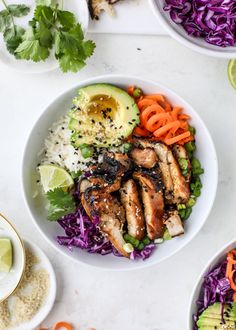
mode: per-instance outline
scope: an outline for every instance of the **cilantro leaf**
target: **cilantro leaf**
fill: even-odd
[[[11,4],[13,5],[8,5],[7,7],[9,11],[12,15],[12,16],[16,17],[20,17],[25,16],[30,12],[30,8],[27,6],[23,4]]]
[[[83,46],[84,52],[86,57],[91,57],[93,55],[95,47],[96,47],[95,43],[91,40],[86,40],[88,41],[83,42]]]
[[[67,72],[70,71],[75,73],[83,68],[86,64],[83,60],[78,59],[77,57],[70,53],[66,53],[59,58],[59,61],[60,67],[63,72]]]
[[[43,6],[37,6],[34,13],[34,20],[36,21],[40,21],[42,22],[49,27],[52,27],[54,24],[54,12],[52,8],[51,7]]]
[[[57,188],[52,191],[47,192],[46,196],[49,202],[48,217],[49,220],[53,221],[57,220],[63,216],[74,212],[76,208],[75,202],[72,195],[68,192],[64,191],[61,188]]]
[[[53,37],[51,32],[48,28],[44,23],[40,21],[35,29],[35,39],[39,40],[41,46],[48,47],[46,48],[51,48],[52,46],[53,41]]]
[[[71,29],[75,24],[76,26],[76,19],[74,14],[68,11],[64,11],[58,10],[57,15],[58,15],[58,19],[63,28],[67,29]]]
[[[49,55],[49,50],[45,47],[41,46],[38,40],[24,40],[17,48],[15,52],[19,57],[21,59],[31,60],[35,62],[38,62],[47,59]]]
[[[13,27],[8,29],[4,32],[4,40],[6,44],[6,46],[8,50],[11,54],[14,54],[19,45],[22,41],[22,38],[25,32],[26,31],[22,28],[18,26],[16,26],[15,29]]]
[[[0,12],[0,32],[3,32],[10,27],[11,23],[11,17],[8,11],[7,10],[3,10],[1,11]]]

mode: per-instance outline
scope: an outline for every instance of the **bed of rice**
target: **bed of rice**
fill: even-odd
[[[59,166],[69,171],[69,172],[81,170],[82,171],[87,170],[90,165],[94,163],[101,162],[103,158],[103,154],[108,150],[104,148],[96,148],[93,157],[91,158],[84,159],[79,149],[75,149],[71,144],[70,139],[72,133],[68,128],[68,124],[69,120],[68,116],[63,116],[56,122],[50,127],[48,136],[45,140],[43,148],[39,154],[40,161],[40,165],[45,164],[51,164]],[[122,147],[118,147],[108,151],[118,151],[123,152]]]

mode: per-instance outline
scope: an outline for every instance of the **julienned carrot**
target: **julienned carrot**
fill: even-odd
[[[172,138],[166,139],[165,138],[165,142],[167,145],[171,145],[177,143],[183,139],[187,138],[186,137],[190,136],[190,132],[189,131],[184,133],[183,133]]]
[[[188,115],[182,113],[182,108],[177,106],[172,107],[168,100],[161,94],[155,94],[143,95],[137,99],[135,99],[137,104],[140,111],[140,126],[136,127],[133,134],[145,137],[149,137],[155,140],[159,140],[163,141],[169,145],[177,143],[182,145],[190,141],[194,140],[194,138],[189,131],[189,126],[188,121],[191,117]],[[134,93],[135,87],[131,85],[128,89],[128,93],[135,98]]]
[[[171,122],[158,129],[154,132],[154,136],[156,137],[160,137],[162,136],[170,130],[170,129],[175,128],[176,130],[180,127],[180,123],[177,119],[176,121]]]
[[[74,327],[73,326],[66,322],[61,321],[63,322],[59,322],[54,326],[54,330],[74,330]]]
[[[235,270],[234,270],[230,273],[229,277],[230,285],[233,290],[236,291],[236,285],[234,281],[234,278]]]

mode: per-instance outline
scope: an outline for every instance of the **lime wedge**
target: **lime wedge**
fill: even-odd
[[[235,88],[236,90],[236,59],[233,59],[229,61],[228,66],[228,78],[230,82],[234,89]]]
[[[12,266],[13,253],[12,252],[12,245],[10,240],[6,238],[1,238],[0,241],[0,272],[9,272]]]
[[[39,170],[41,179],[41,183],[45,192],[45,193],[56,188],[61,188],[65,190],[67,190],[74,185],[74,182],[70,174],[65,170],[64,169],[54,165],[41,165],[43,166],[39,166]]]

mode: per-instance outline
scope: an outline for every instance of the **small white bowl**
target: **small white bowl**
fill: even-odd
[[[0,272],[0,302],[6,300],[10,295],[14,293],[20,282],[22,278],[25,266],[25,254],[24,245],[19,235],[16,230],[8,220],[0,213],[0,238],[7,238],[11,240],[12,247],[13,251],[13,264],[11,269],[9,273]]]
[[[2,35],[0,35],[0,61],[6,66],[10,69],[21,72],[26,73],[41,73],[46,72],[57,69],[59,65],[52,52],[47,60],[36,63],[32,61],[20,60],[16,60],[14,56],[9,53],[6,48]],[[65,0],[64,3],[64,9],[68,10],[73,12],[80,23],[85,33],[86,33],[88,27],[89,21],[89,14],[87,2],[86,0]],[[32,18],[35,6],[35,0],[24,0],[24,4],[30,7],[30,12],[26,17],[16,18],[16,23],[25,28],[25,30],[28,26],[28,21]],[[8,4],[15,4],[22,3],[22,0],[8,0]]]
[[[187,324],[187,329],[189,330],[193,330],[193,316],[197,311],[197,307],[196,302],[198,299],[201,292],[202,285],[204,280],[204,276],[215,266],[226,258],[227,253],[236,247],[236,241],[235,239],[230,242],[230,243],[226,244],[223,248],[220,249],[204,268],[204,269],[200,275],[192,292],[189,305]]]
[[[13,328],[10,328],[10,330],[32,330],[37,328],[45,319],[53,308],[56,296],[57,286],[55,273],[50,261],[42,250],[37,246],[33,243],[29,241],[24,239],[25,249],[29,248],[38,258],[39,262],[35,267],[39,269],[44,269],[49,275],[49,281],[50,281],[48,294],[42,306],[35,315],[29,322],[25,322]]]
[[[228,47],[224,48],[215,46],[207,43],[204,39],[200,38],[195,38],[187,34],[187,32],[183,29],[181,25],[174,23],[171,19],[168,12],[164,11],[163,7],[164,7],[165,0],[148,0],[151,6],[154,13],[159,21],[166,30],[172,37],[185,46],[193,50],[206,55],[216,57],[232,59],[230,58],[236,58],[236,47]]]
[[[22,169],[22,176],[23,192],[26,204],[35,224],[43,235],[54,247],[72,260],[100,268],[114,270],[130,270],[142,268],[159,263],[165,259],[171,256],[184,247],[199,231],[205,222],[211,210],[215,197],[217,187],[218,175],[218,171],[217,158],[213,142],[205,125],[195,110],[179,96],[169,89],[158,83],[130,76],[112,75],[107,75],[86,80],[65,92],[53,101],[43,112],[35,124],[31,132],[26,145],[23,158]],[[183,106],[184,111],[192,117],[191,123],[196,129],[197,156],[200,160],[205,171],[205,173],[202,177],[203,186],[202,193],[193,209],[192,215],[186,223],[186,233],[182,236],[159,245],[150,258],[144,262],[142,261],[134,262],[124,258],[118,258],[111,255],[103,256],[95,254],[90,254],[83,250],[74,248],[72,252],[65,247],[59,245],[56,241],[56,236],[64,233],[57,223],[48,221],[46,211],[44,205],[43,198],[33,198],[36,189],[36,167],[39,161],[37,154],[41,150],[50,126],[70,109],[74,97],[77,93],[78,89],[86,85],[95,83],[110,83],[125,88],[130,85],[136,85],[143,89],[145,93],[162,93],[169,99],[172,104]]]

